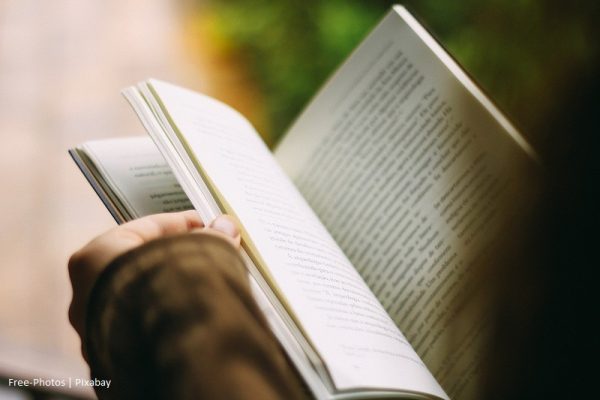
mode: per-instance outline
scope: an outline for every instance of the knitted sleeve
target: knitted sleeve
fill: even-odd
[[[304,396],[299,379],[270,331],[264,318],[251,295],[245,268],[239,255],[226,240],[203,234],[186,234],[152,241],[115,259],[102,274],[93,289],[88,307],[85,345],[92,378],[112,380],[110,388],[95,387],[99,399],[296,399]]]

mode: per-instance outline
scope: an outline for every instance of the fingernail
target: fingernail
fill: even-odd
[[[225,215],[221,215],[214,220],[211,224],[210,227],[230,237],[235,238],[239,236],[240,234],[237,224],[229,217]]]

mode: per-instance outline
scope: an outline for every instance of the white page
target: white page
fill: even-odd
[[[81,148],[94,164],[96,168],[102,175],[106,184],[111,188],[133,218],[156,213],[181,211],[193,208],[189,200],[183,191],[163,157],[149,137],[117,138],[86,142]]]
[[[76,150],[76,162],[88,179],[94,179],[90,182],[118,222],[124,223],[136,218],[160,212],[172,212],[169,202],[166,206],[157,200],[168,199],[172,196],[168,194],[178,183],[174,176],[164,170],[165,166],[162,154],[149,137],[134,137],[130,138],[106,139],[85,143]],[[275,335],[282,344],[317,398],[329,398],[330,394],[305,354],[269,300],[268,296],[253,275],[249,275],[250,287],[254,297]],[[220,215],[218,209],[203,208],[197,211],[202,215]],[[125,214],[121,215],[113,203],[126,204],[128,208]],[[155,181],[157,176],[169,177],[168,181]],[[125,191],[133,201],[128,201],[118,196],[124,196]],[[249,267],[250,262],[242,252],[242,256]],[[104,165],[102,174],[99,171],[99,165]],[[202,219],[209,222],[214,217]],[[85,158],[81,159],[81,152],[85,153]],[[161,196],[153,196],[158,190]],[[205,202],[199,202],[200,206],[204,207]],[[104,200],[107,195],[111,200]],[[148,198],[155,203],[148,203]],[[193,208],[188,201],[189,209]],[[148,174],[149,170],[156,173]],[[114,179],[103,174],[111,175]],[[183,199],[188,198],[183,194]]]
[[[194,160],[218,192],[218,197],[226,200],[225,209],[238,217],[245,231],[244,239],[263,261],[285,297],[284,302],[288,304],[326,364],[337,388],[341,390],[377,388],[432,394],[441,398],[445,395],[330,236],[280,168],[258,135],[243,117],[228,107],[210,98],[167,84],[152,80],[150,85],[158,95],[172,125],[177,127],[185,146],[192,150]]]
[[[395,7],[321,91],[287,134],[275,153],[279,162],[424,361],[451,397],[473,398],[476,388],[481,342],[486,322],[486,308],[478,294],[481,262],[490,243],[500,230],[512,205],[510,200],[520,183],[514,174],[529,158],[525,153],[531,151],[514,129],[435,42],[402,7]]]

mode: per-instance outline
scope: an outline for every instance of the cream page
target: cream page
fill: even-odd
[[[243,117],[225,105],[207,97],[153,79],[150,84],[165,113],[196,164],[211,183],[227,212],[235,214],[244,228],[244,240],[262,261],[266,277],[276,284],[278,292],[325,363],[338,390],[365,389],[386,389],[431,394],[445,399],[444,393],[388,315],[291,182],[283,172],[257,133]]]
[[[397,6],[369,36],[315,98],[285,137],[274,154],[320,219],[437,379],[452,398],[474,398],[480,367],[480,352],[488,314],[480,293],[485,261],[490,244],[506,221],[518,180],[514,172],[530,158],[526,153],[529,149],[510,125],[435,42],[403,8]]]
[[[190,202],[163,157],[149,137],[141,137],[112,139],[86,142],[82,148],[113,191],[117,194],[117,198],[124,202],[128,210],[134,218],[156,213],[188,210],[193,208]]]

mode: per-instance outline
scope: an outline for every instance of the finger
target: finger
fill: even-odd
[[[237,223],[231,216],[225,215],[221,215],[211,222],[209,228],[204,230],[206,233],[221,237],[225,239],[230,243],[237,249],[239,249],[241,242],[241,236],[239,227]]]
[[[194,209],[182,212],[157,214],[144,217],[130,222],[123,225],[119,228],[126,232],[137,235],[144,243],[163,236],[185,233],[197,228],[203,228],[204,224],[197,212]]]
[[[195,210],[185,211],[186,212],[157,214],[140,218],[117,227],[99,236],[93,240],[86,246],[81,251],[87,259],[84,264],[99,267],[105,266],[117,256],[154,239],[164,236],[185,233],[197,228],[202,228],[204,224]]]

